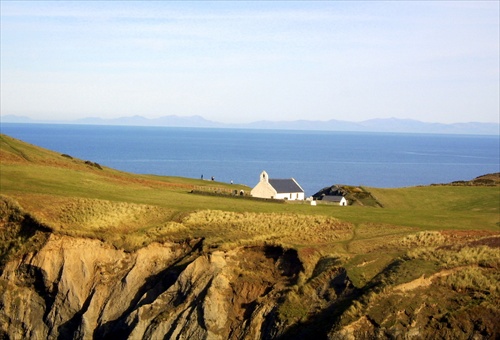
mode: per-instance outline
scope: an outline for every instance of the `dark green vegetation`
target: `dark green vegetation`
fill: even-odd
[[[402,336],[418,323],[423,337],[459,338],[474,335],[493,337],[499,333],[498,325],[491,321],[500,318],[500,188],[495,174],[478,181],[462,184],[392,189],[350,187],[350,192],[359,202],[347,207],[288,202],[283,204],[218,194],[238,190],[250,191],[248,187],[192,179],[129,174],[104,167],[94,162],[59,154],[0,135],[1,241],[1,264],[41,247],[49,233],[96,239],[130,252],[155,242],[203,239],[203,251],[225,250],[254,246],[271,245],[296,252],[301,262],[301,273],[280,303],[276,313],[287,329],[280,335],[287,337],[363,335],[371,337]]]
[[[377,200],[367,189],[363,187],[359,187],[343,185],[335,185],[330,187],[324,188],[312,196],[316,199],[322,200],[323,196],[344,196],[348,201],[350,205],[356,205],[372,207],[383,207],[382,203]]]

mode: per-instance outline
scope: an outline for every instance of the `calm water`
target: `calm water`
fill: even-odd
[[[203,174],[205,179],[214,176],[217,181],[240,183],[253,186],[258,182],[260,172],[265,169],[272,178],[295,178],[309,196],[323,188],[335,184],[345,184],[384,187],[401,187],[470,179],[483,174],[500,171],[500,136],[402,134],[259,130],[105,126],[77,125],[11,124],[3,123],[1,127],[1,132],[24,141],[79,158],[129,172],[198,178]]]

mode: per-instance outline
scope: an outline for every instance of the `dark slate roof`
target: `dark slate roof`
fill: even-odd
[[[277,192],[278,193],[297,193],[304,192],[303,190],[297,183],[294,179],[269,179],[269,183]]]
[[[322,197],[321,200],[325,201],[334,202],[340,202],[344,196],[330,195],[326,195]]]

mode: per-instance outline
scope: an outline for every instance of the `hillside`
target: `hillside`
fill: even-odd
[[[104,167],[90,160],[79,160],[0,135],[0,225],[2,237],[0,247],[0,337],[12,339],[30,338],[101,339],[111,336],[118,339],[160,338],[229,339],[357,338],[404,337],[429,338],[496,338],[500,332],[500,270],[500,195],[498,186],[451,185],[392,189],[365,188],[384,208],[355,205],[347,207],[285,203],[281,204],[220,194],[249,188],[214,182],[172,177],[133,175]],[[200,195],[192,191],[217,194]]]
[[[500,184],[500,173],[490,173],[492,174],[487,174],[479,176],[471,180],[467,180],[455,181],[451,183],[445,184],[446,185],[456,185],[477,186],[499,186]]]

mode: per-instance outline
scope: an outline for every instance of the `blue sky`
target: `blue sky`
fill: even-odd
[[[182,116],[199,115],[211,120],[233,123],[261,120],[324,120],[335,119],[355,121],[386,117],[409,118],[432,122],[499,122],[500,88],[499,1],[391,1],[245,2],[77,1],[1,1],[1,114],[23,115],[39,119],[73,119],[91,116],[107,118],[136,115],[152,118],[173,114]]]

